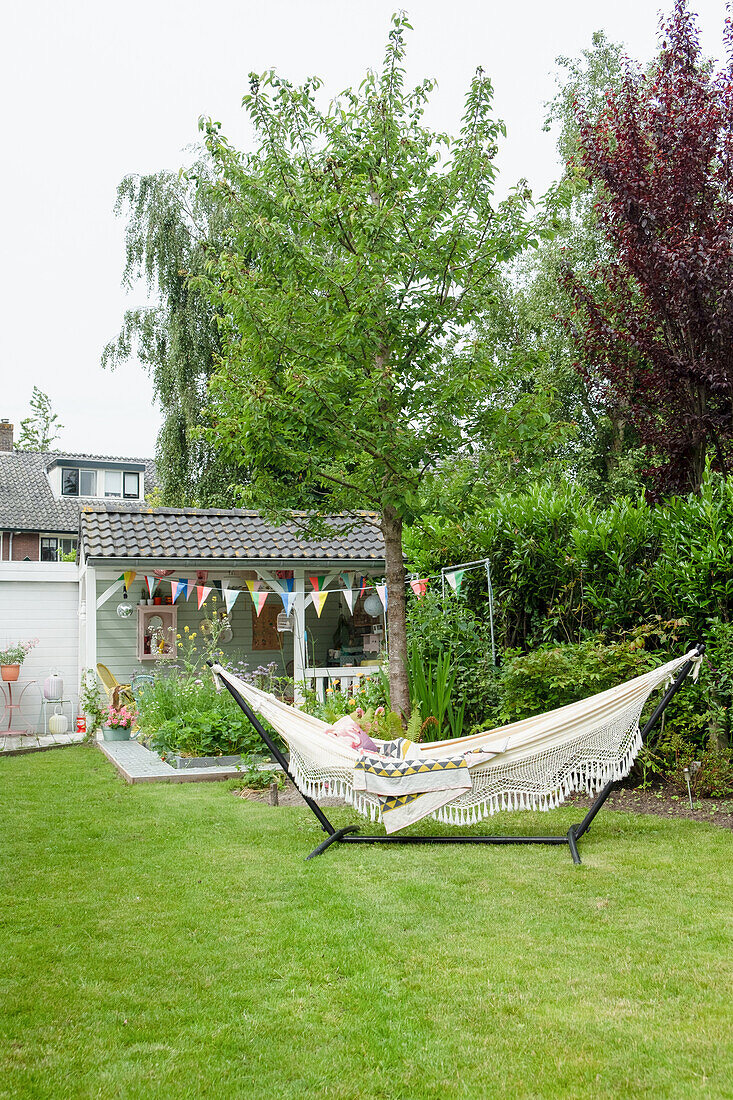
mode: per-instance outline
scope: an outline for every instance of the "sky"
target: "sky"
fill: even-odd
[[[190,160],[190,146],[198,140],[198,117],[208,115],[222,123],[224,133],[242,149],[251,141],[241,104],[249,72],[275,68],[296,82],[314,73],[324,78],[323,101],[347,86],[359,84],[367,68],[380,66],[395,0],[238,0],[220,0],[210,5],[184,0],[126,0],[125,5],[93,0],[30,0],[4,8],[0,38],[0,98],[5,108],[4,168],[0,173],[3,261],[0,265],[0,415],[18,424],[27,415],[33,385],[48,393],[64,427],[57,446],[68,451],[141,457],[153,455],[160,416],[148,377],[137,362],[110,372],[99,365],[102,349],[118,333],[125,309],[144,304],[144,292],[123,292],[124,221],[113,214],[117,185],[124,175],[176,169]],[[553,135],[543,133],[544,105],[555,93],[558,55],[577,57],[599,28],[625,46],[630,57],[646,61],[657,51],[658,0],[450,0],[414,0],[404,3],[414,29],[408,40],[408,79],[438,78],[428,121],[437,128],[456,132],[470,75],[480,64],[494,82],[496,114],[507,122],[507,138],[499,152],[500,192],[524,177],[539,196],[559,174]],[[725,0],[693,0],[705,53],[721,58]]]

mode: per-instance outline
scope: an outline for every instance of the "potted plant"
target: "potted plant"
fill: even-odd
[[[0,651],[0,674],[3,681],[10,682],[15,681],[19,678],[20,667],[29,653],[38,643],[38,638],[25,642],[18,642]]]
[[[130,739],[132,726],[137,717],[135,710],[124,705],[116,708],[111,703],[103,712],[103,741],[124,741]]]

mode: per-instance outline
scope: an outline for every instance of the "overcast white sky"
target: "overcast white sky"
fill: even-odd
[[[248,137],[240,104],[249,71],[275,67],[296,81],[314,72],[324,78],[326,96],[360,81],[366,68],[379,65],[395,0],[269,0],[218,0],[215,4],[178,0],[133,0],[113,5],[102,0],[27,0],[5,7],[0,38],[0,95],[5,117],[5,158],[0,180],[4,254],[0,272],[0,414],[17,424],[26,414],[33,384],[48,392],[65,428],[58,445],[68,450],[135,456],[153,455],[159,417],[148,378],[137,365],[106,373],[99,365],[103,345],[117,334],[128,300],[121,290],[124,224],[112,214],[117,184],[125,174],[178,168],[186,158],[184,148],[198,139],[197,119],[203,113],[222,121],[224,133],[241,146]],[[577,56],[598,28],[625,45],[630,56],[646,60],[656,51],[658,0],[413,0],[404,4],[415,30],[409,40],[408,74],[414,82],[428,74],[439,79],[430,122],[449,131],[457,130],[465,88],[476,65],[482,65],[494,82],[497,114],[507,122],[508,136],[501,153],[501,191],[523,176],[539,195],[558,173],[552,136],[542,133],[543,105],[553,94],[557,55]],[[692,8],[699,13],[703,47],[710,56],[721,57],[725,0],[693,0]]]

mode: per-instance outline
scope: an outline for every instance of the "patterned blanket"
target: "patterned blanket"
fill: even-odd
[[[436,758],[422,755],[418,746],[404,737],[393,741],[380,743],[378,754],[365,752],[355,764],[353,783],[355,790],[362,790],[378,798],[386,831],[392,833],[423,818],[470,789],[472,785],[466,754]]]

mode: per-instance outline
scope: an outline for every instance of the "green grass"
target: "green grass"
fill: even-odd
[[[0,1097],[353,1098],[408,1100],[467,1098],[732,1097],[731,995],[733,841],[729,830],[616,812],[602,814],[582,844],[583,866],[575,868],[564,848],[340,847],[307,864],[303,858],[322,836],[307,811],[244,802],[219,784],[125,786],[94,747],[84,747],[0,760],[0,929]],[[566,829],[579,813],[570,808],[553,814],[495,818],[491,828]],[[333,815],[342,824],[352,819],[346,809]]]

